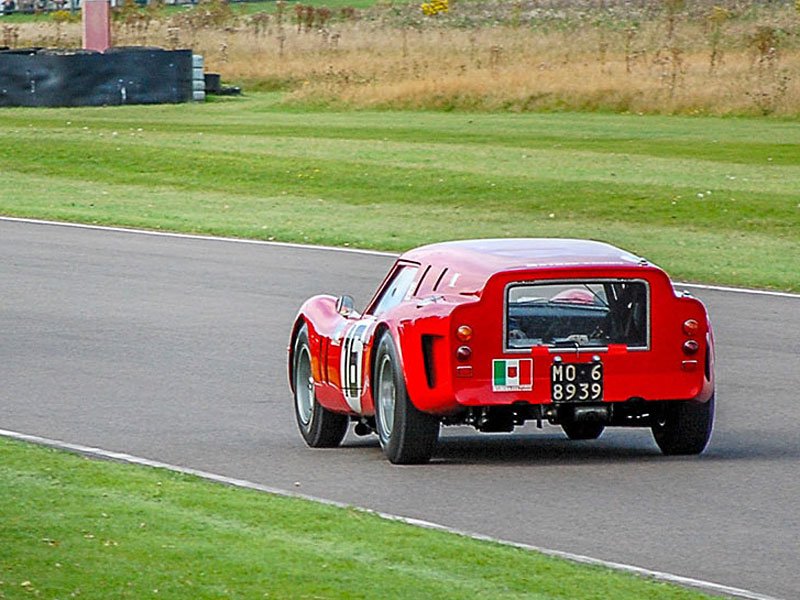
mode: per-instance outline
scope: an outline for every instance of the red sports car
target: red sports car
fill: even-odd
[[[642,258],[602,242],[565,239],[497,239],[440,243],[417,248],[400,256],[363,312],[355,311],[352,297],[315,296],[304,303],[292,328],[288,364],[298,426],[309,447],[337,447],[352,420],[357,434],[377,433],[385,455],[392,463],[421,463],[433,456],[441,425],[471,425],[483,432],[508,432],[529,420],[560,425],[571,440],[596,440],[607,426],[650,427],[663,454],[700,454],[708,444],[714,417],[714,339],[704,304],[684,292],[676,294],[666,273]]]

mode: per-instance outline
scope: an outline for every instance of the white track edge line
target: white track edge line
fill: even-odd
[[[451,527],[420,519],[390,514],[345,503],[272,487],[253,482],[139,457],[132,455],[8,430],[0,429],[0,436],[89,456],[153,468],[157,468],[198,477],[202,479],[235,487],[258,491],[284,497],[301,499],[339,508],[355,509],[381,518],[427,529],[445,532],[473,539],[534,552],[582,564],[591,565],[634,574],[642,577],[748,600],[782,600],[775,597],[739,588],[622,563],[604,560],[578,554],[544,548],[528,544],[504,540]]]
[[[0,216],[0,221],[64,227],[152,236],[205,241],[261,245],[311,250],[332,251],[345,253],[392,257],[399,256],[395,253],[356,248],[328,246],[275,241],[193,234],[130,228],[106,226],[89,224]]]
[[[788,292],[783,292],[768,290],[763,290],[747,288],[741,288],[726,286],[681,282],[674,282],[673,286],[677,288],[684,287],[714,291],[738,293],[767,296],[800,299],[800,294]]]
[[[0,216],[0,221],[64,227],[162,237],[206,241],[260,245],[308,250],[314,250],[397,258],[398,253],[365,249],[262,240],[258,240],[172,232],[97,225],[13,217]],[[768,290],[682,282],[674,282],[674,286],[733,293],[739,293],[800,299],[800,294]]]

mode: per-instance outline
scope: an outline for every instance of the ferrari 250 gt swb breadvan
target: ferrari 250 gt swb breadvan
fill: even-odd
[[[714,352],[712,331],[704,304],[686,293],[676,293],[666,273],[644,259],[602,242],[560,239],[499,239],[439,243],[412,250],[399,257],[363,312],[356,312],[351,297],[315,296],[304,303],[292,327],[288,363],[298,428],[309,447],[334,447],[341,442],[351,421],[357,434],[377,433],[385,456],[393,463],[421,463],[433,456],[441,425],[470,425],[483,432],[509,432],[529,419],[561,426],[568,439],[596,440],[607,426],[649,427],[663,454],[698,454],[705,449],[711,433],[714,411]]]

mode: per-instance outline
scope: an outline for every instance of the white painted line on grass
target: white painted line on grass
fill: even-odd
[[[264,492],[284,497],[297,498],[335,507],[355,509],[390,520],[428,529],[435,530],[530,551],[579,563],[607,568],[661,581],[694,588],[716,594],[722,594],[748,600],[782,600],[775,597],[743,589],[626,564],[598,559],[583,555],[538,547],[533,545],[503,540],[486,535],[473,533],[424,520],[390,514],[354,506],[344,503],[263,485],[253,482],[134,456],[129,454],[76,444],[8,430],[0,429],[0,436],[77,453],[97,458],[105,459],[154,468],[158,468],[198,477],[202,479],[236,487]]]
[[[12,217],[0,216],[0,221],[15,222],[32,224],[124,233],[160,237],[256,245],[261,245],[308,250],[314,250],[368,255],[394,258],[400,255],[396,253],[356,248],[316,245],[274,241],[212,236],[208,235],[191,234],[107,226]],[[800,294],[785,292],[692,283],[676,282],[672,285],[678,288],[684,287],[714,291],[781,297],[800,299]]]

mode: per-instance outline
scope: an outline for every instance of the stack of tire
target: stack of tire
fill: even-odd
[[[205,101],[206,96],[206,92],[204,68],[204,56],[197,54],[192,54],[192,99],[195,101]]]

